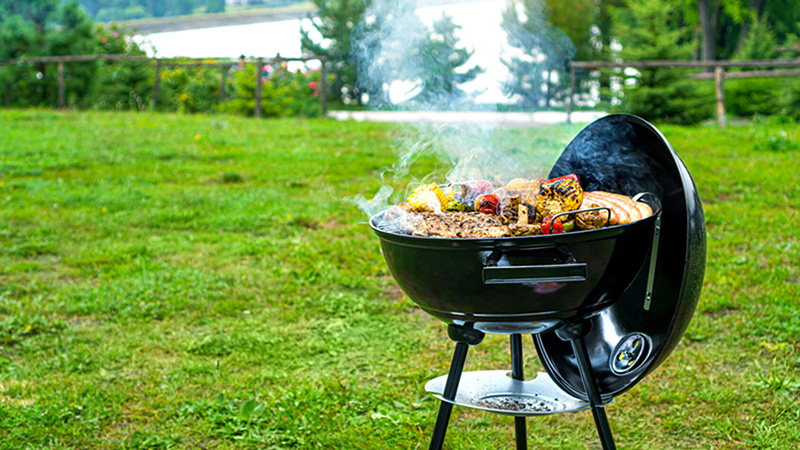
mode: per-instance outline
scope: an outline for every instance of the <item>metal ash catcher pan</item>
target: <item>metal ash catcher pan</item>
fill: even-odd
[[[448,239],[401,235],[382,228],[383,212],[371,218],[370,225],[378,235],[387,265],[401,288],[422,309],[448,324],[448,336],[457,344],[448,375],[429,381],[425,389],[441,400],[430,449],[442,448],[453,405],[515,416],[516,449],[527,449],[525,417],[591,409],[603,449],[616,449],[604,407],[660,365],[674,349],[689,324],[701,291],[705,268],[706,240],[702,207],[697,190],[685,166],[658,129],[639,117],[622,114],[603,117],[587,126],[567,146],[549,174],[550,178],[576,173],[585,191],[601,190],[639,197],[653,208],[653,215],[637,222],[600,229],[563,234],[525,237],[484,239]],[[482,371],[462,373],[469,346],[479,345],[486,333],[510,335],[511,371]],[[531,334],[539,357],[546,371],[532,380],[523,380],[522,334]]]

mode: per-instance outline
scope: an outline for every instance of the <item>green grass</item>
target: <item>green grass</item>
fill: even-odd
[[[438,405],[422,389],[427,380],[445,373],[453,350],[442,324],[422,313],[395,287],[363,214],[342,198],[373,193],[382,185],[381,173],[395,162],[399,132],[389,125],[286,120],[264,121],[223,117],[5,110],[0,117],[0,449],[100,448],[162,449],[175,448],[426,448]],[[703,295],[687,335],[665,364],[607,408],[618,444],[626,449],[797,448],[800,443],[800,268],[800,151],[798,126],[760,123],[720,131],[710,127],[661,128],[693,173],[703,198],[708,226],[708,266]],[[513,421],[506,417],[456,407],[445,446],[452,449],[513,448]],[[532,447],[546,449],[599,448],[589,412],[530,419],[527,424]],[[523,150],[549,148],[551,158],[580,129],[578,125],[504,132],[504,144]],[[508,368],[507,338],[491,335],[470,353],[466,370]],[[447,170],[433,158],[423,157],[406,177],[390,182],[400,192],[410,179]],[[541,368],[529,340],[525,344],[527,374]]]

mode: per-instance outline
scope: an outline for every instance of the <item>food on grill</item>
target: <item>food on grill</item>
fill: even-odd
[[[535,180],[531,181],[517,178],[511,181],[505,186],[495,190],[493,193],[500,199],[501,208],[507,204],[511,197],[518,195],[520,196],[522,202],[527,204],[536,205],[537,197],[539,194],[542,180]]]
[[[396,205],[386,212],[385,219],[393,231],[419,236],[450,238],[495,238],[515,236],[531,236],[569,232],[573,230],[590,230],[609,226],[626,224],[652,215],[652,210],[648,205],[626,196],[602,191],[583,192],[574,174],[549,180],[535,180],[515,179],[499,189],[493,189],[488,181],[455,184],[442,187],[432,184],[421,185],[414,189],[407,202]],[[592,211],[585,210],[600,207],[609,208]]]
[[[558,234],[564,232],[564,227],[562,223],[557,220],[553,221],[554,215],[547,215],[543,220],[541,224],[541,228],[542,234]]]
[[[604,206],[610,208],[612,212],[610,222],[611,225],[620,225],[630,223],[652,215],[652,209],[647,205],[641,202],[635,201],[629,197],[623,195],[600,191],[587,192],[584,197],[586,203],[600,206]],[[583,209],[589,205],[583,205]]]
[[[597,210],[593,211],[587,211],[575,214],[575,226],[580,230],[588,230],[601,228],[610,223],[609,216],[609,212],[605,210]],[[580,208],[582,210],[601,207],[602,205],[599,204],[586,199],[587,192]]]
[[[450,201],[447,196],[437,184],[433,183],[419,186],[413,190],[407,201],[410,204],[419,211],[440,211],[445,208]]]
[[[537,198],[537,211],[543,218],[551,215],[555,216],[561,213],[578,210],[581,205],[583,200],[583,191],[578,182],[570,178],[564,177],[543,185],[540,193]],[[556,221],[562,222],[571,219],[568,215],[555,217]]]
[[[486,180],[480,180],[473,183],[462,185],[464,188],[464,194],[463,192],[464,199],[468,200],[472,199],[473,200],[478,196],[490,193],[495,189],[492,183]]]
[[[476,208],[480,213],[487,214],[495,214],[498,212],[498,208],[499,200],[497,196],[493,194],[487,194],[480,197],[479,203],[476,199]]]
[[[449,211],[470,212],[474,210],[474,208],[468,204],[460,202],[456,200],[452,200],[446,207],[444,210]]]

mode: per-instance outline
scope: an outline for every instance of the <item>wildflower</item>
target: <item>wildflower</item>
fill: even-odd
[[[201,138],[199,134],[196,134],[194,137],[195,140],[200,140],[200,138]]]
[[[315,90],[316,86],[316,83],[313,81],[312,80],[309,84],[309,88],[313,90]]]

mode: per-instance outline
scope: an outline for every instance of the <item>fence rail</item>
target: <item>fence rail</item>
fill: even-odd
[[[225,89],[228,67],[239,60],[228,58],[152,58],[145,56],[141,56],[118,54],[96,54],[92,55],[80,55],[48,56],[12,59],[0,61],[0,66],[45,63],[56,63],[58,76],[58,109],[65,108],[65,63],[78,62],[105,61],[147,61],[154,62],[154,81],[150,107],[155,109],[160,85],[160,78],[162,66],[185,66],[189,67],[220,66],[221,71],[220,92],[221,101],[225,100]],[[262,72],[265,65],[275,63],[321,61],[319,94],[321,110],[323,117],[327,117],[327,83],[326,60],[325,56],[291,57],[283,57],[279,55],[275,57],[255,57],[256,67],[256,81],[254,114],[256,118],[261,118]],[[6,104],[9,100],[9,88],[7,84],[6,89]]]
[[[570,91],[567,104],[567,121],[571,122],[571,115],[574,105],[574,100],[576,77],[576,69],[587,70],[597,69],[628,68],[642,69],[655,68],[684,68],[707,69],[714,68],[713,72],[698,73],[689,75],[689,79],[715,79],[715,86],[716,116],[720,128],[726,128],[725,98],[724,83],[725,78],[746,78],[796,76],[800,74],[800,69],[730,72],[726,72],[725,68],[777,68],[800,67],[800,57],[791,59],[757,60],[737,60],[687,61],[665,60],[626,61],[574,61],[570,63]]]

